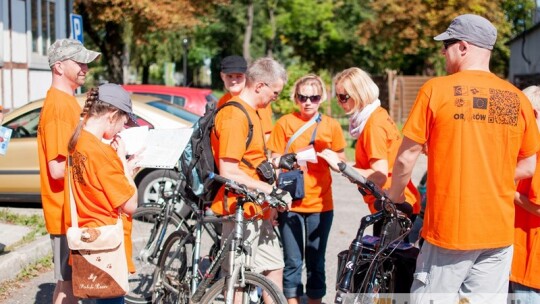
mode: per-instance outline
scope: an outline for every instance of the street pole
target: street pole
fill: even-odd
[[[189,42],[187,38],[184,38],[182,42],[183,42],[184,51],[183,58],[183,86],[187,86],[187,52],[188,44]]]

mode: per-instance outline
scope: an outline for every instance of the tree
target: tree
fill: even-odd
[[[209,13],[209,9],[216,3],[226,4],[227,0],[210,0],[206,1],[190,0],[178,0],[174,1],[164,0],[76,0],[74,10],[83,17],[84,27],[86,33],[100,50],[102,54],[102,58],[107,68],[108,80],[115,83],[123,83],[123,65],[127,65],[126,52],[126,28],[130,28],[130,34],[136,47],[146,43],[144,38],[156,33],[171,32],[190,29],[200,23],[199,16]],[[165,37],[157,34],[157,39]]]

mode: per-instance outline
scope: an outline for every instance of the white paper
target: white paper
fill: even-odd
[[[5,155],[7,151],[8,145],[9,144],[12,133],[12,129],[1,126],[0,127],[0,155]]]
[[[123,130],[119,135],[125,143],[127,155],[133,155],[140,151],[139,160],[136,166],[152,168],[167,168],[172,169],[177,163],[193,132],[193,128],[157,129],[149,129],[147,125],[142,127],[134,127]]]
[[[298,165],[303,167],[307,166],[307,162],[316,163],[318,162],[316,152],[313,147],[314,146],[310,145],[306,147],[297,151],[296,154],[297,163]]]

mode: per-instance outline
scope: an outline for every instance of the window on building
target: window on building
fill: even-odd
[[[32,41],[32,52],[41,55],[47,55],[47,47],[56,40],[55,29],[56,29],[55,20],[55,8],[56,10],[55,0],[31,0],[31,19]]]

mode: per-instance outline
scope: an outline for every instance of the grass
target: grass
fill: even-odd
[[[24,215],[11,212],[7,209],[2,209],[0,212],[0,222],[9,224],[25,226],[31,228],[31,231],[27,234],[19,241],[5,248],[5,252],[17,247],[30,242],[34,240],[38,237],[47,234],[45,223],[44,219],[42,215]]]
[[[42,273],[49,271],[53,268],[52,255],[48,255],[38,260],[22,269],[15,279],[9,280],[4,281],[0,283],[0,300],[4,300],[8,298],[11,292],[22,287],[22,283],[40,275]]]

